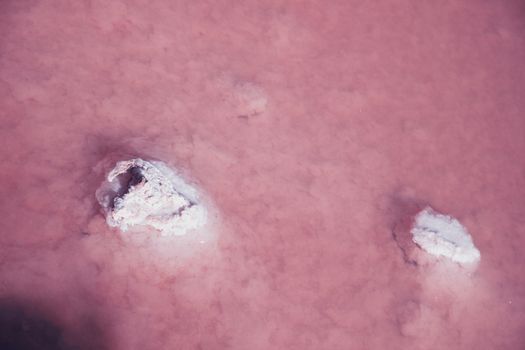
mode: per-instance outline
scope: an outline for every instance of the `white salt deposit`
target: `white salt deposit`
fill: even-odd
[[[207,222],[207,213],[206,209],[199,200],[198,191],[187,183],[174,171],[162,162],[144,160],[138,158],[119,162],[109,173],[106,180],[97,191],[96,196],[106,215],[106,221],[109,226],[117,227],[124,232],[135,226],[151,227],[159,231],[164,235],[183,235],[189,230],[199,228]]]
[[[428,207],[420,212],[415,218],[411,231],[413,241],[426,252],[435,256],[442,256],[450,259],[455,262],[462,264],[471,264],[480,261],[480,252],[475,246],[470,235],[465,227],[457,220],[450,216],[437,213],[432,208]]]

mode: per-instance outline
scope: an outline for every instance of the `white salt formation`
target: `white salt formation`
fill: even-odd
[[[480,252],[474,245],[471,237],[466,228],[459,223],[455,218],[435,212],[432,208],[427,207],[415,217],[415,221],[411,230],[413,241],[426,252],[435,256],[442,256],[450,259],[455,262],[462,264],[470,264],[478,262],[480,258]]]
[[[113,227],[117,227],[124,232],[129,228],[135,226],[151,227],[159,231],[164,235],[184,235],[188,230],[200,227],[206,223],[207,215],[206,209],[199,201],[198,192],[162,162],[148,161],[137,159],[117,162],[115,168],[109,172],[106,180],[97,191],[96,196],[106,215],[107,224]]]

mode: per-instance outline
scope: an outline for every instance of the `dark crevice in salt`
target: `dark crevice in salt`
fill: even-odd
[[[405,264],[406,264],[410,266],[416,267],[419,265],[418,264],[415,260],[410,258],[408,254],[407,249],[402,243],[400,237],[398,236],[397,229],[397,224],[394,224],[390,232],[391,232],[391,236],[396,245],[401,253],[401,256]]]

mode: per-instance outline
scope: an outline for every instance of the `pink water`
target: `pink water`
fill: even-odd
[[[525,68],[525,7],[522,1],[307,1],[48,1],[0,0],[0,214],[0,342],[6,349],[285,349],[289,350],[388,349],[525,349],[525,228]],[[214,229],[158,243],[154,236],[124,236],[106,225],[94,196],[106,170],[100,163],[134,156],[159,159],[175,165],[205,192],[215,206]],[[407,239],[411,217],[425,205],[457,218],[467,227],[481,253],[481,263],[474,273],[409,262],[403,251],[413,249]],[[15,316],[26,326],[14,333],[10,321]],[[40,326],[56,336],[43,341]]]

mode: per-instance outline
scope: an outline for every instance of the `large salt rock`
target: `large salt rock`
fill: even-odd
[[[435,211],[432,208],[428,207],[419,212],[411,229],[412,239],[416,244],[429,254],[440,257],[445,257],[460,264],[470,264],[477,263],[480,259],[480,252],[475,246],[470,235],[464,226],[457,220],[451,216],[440,214]]]
[[[197,190],[188,184],[164,163],[156,161],[146,161],[138,158],[125,161],[119,161],[107,176],[106,180],[96,192],[96,196],[106,215],[106,221],[109,226],[117,227],[124,232],[134,226],[150,227],[159,231],[164,235],[184,235],[188,230],[199,228],[206,223],[207,215],[205,207],[199,202],[199,196]]]

